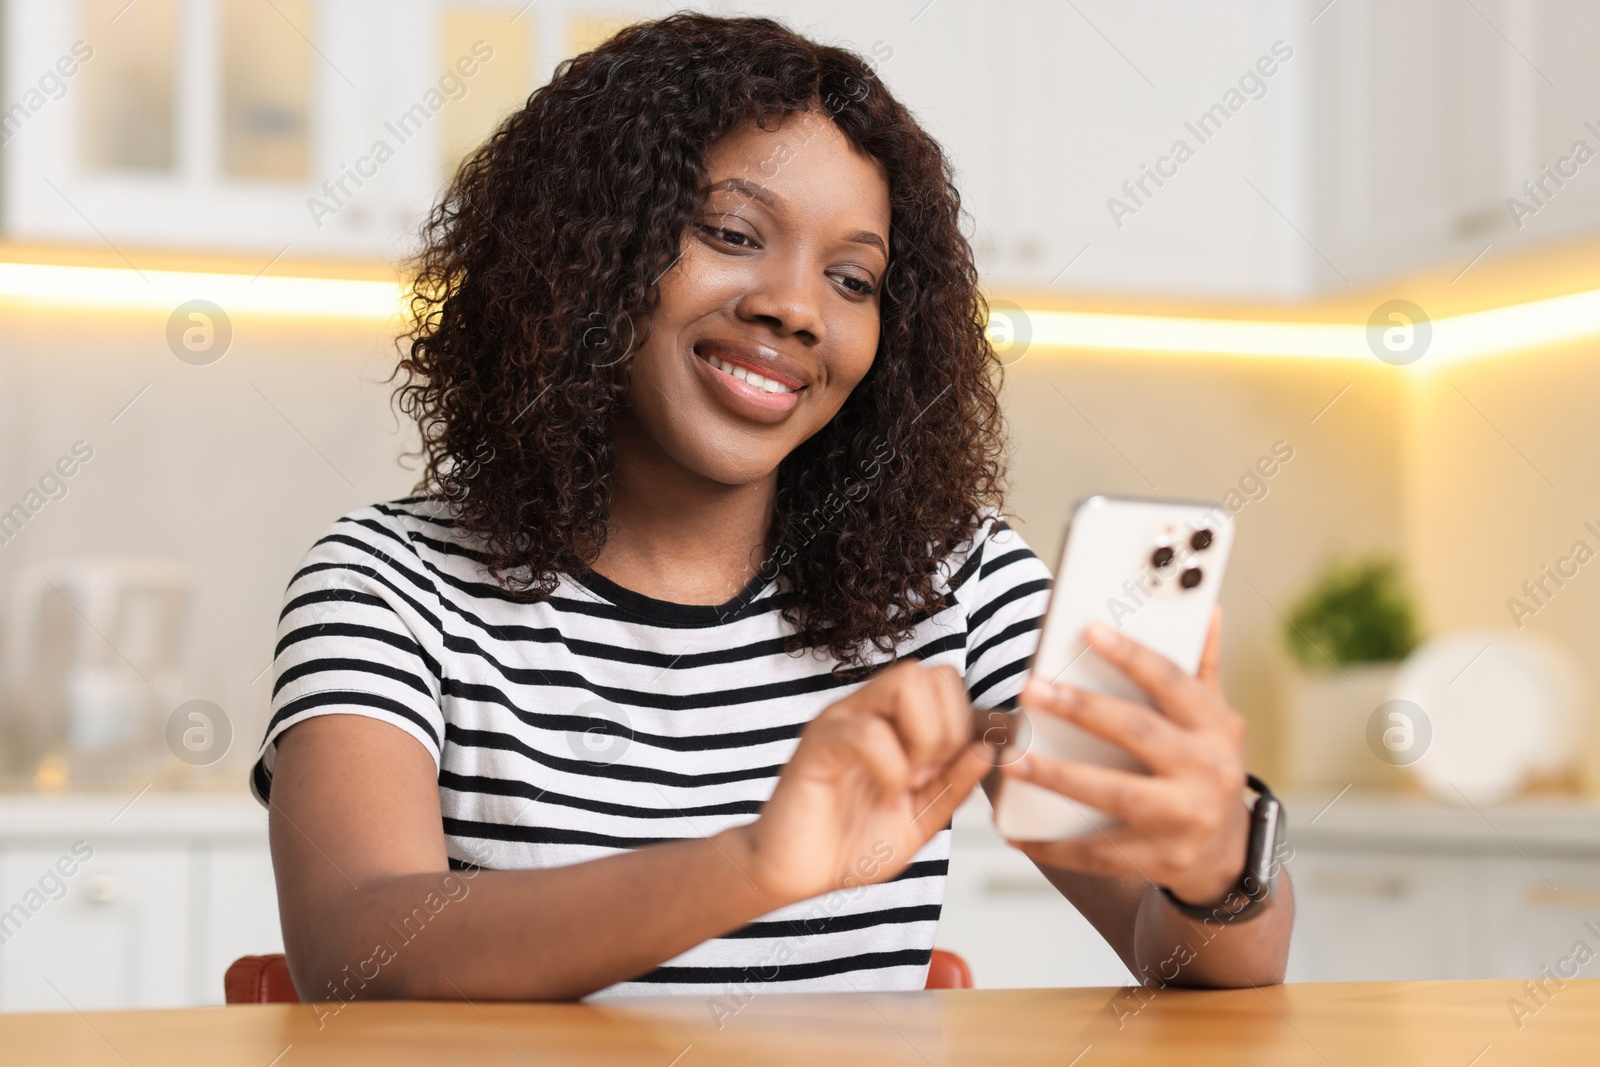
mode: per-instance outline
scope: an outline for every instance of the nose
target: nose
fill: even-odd
[[[798,256],[770,258],[759,273],[752,280],[754,284],[740,298],[735,310],[741,321],[763,324],[781,336],[794,336],[804,344],[815,345],[824,339],[826,330],[822,310],[826,280],[820,271],[801,263]]]

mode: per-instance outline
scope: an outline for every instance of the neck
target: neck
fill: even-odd
[[[607,541],[592,568],[625,588],[658,599],[687,604],[722,604],[737,595],[755,576],[764,559],[777,485],[776,470],[752,483],[725,484],[702,477],[677,463],[624,412],[617,419],[611,505],[607,517]]]

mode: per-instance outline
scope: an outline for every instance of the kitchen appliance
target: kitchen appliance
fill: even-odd
[[[180,658],[193,584],[187,566],[160,559],[91,558],[55,561],[32,567],[20,573],[9,602],[3,676],[9,714],[11,768],[50,786],[121,782],[152,770],[162,759],[165,714],[180,703],[185,693]]]

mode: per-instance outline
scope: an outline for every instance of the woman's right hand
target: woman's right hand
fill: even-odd
[[[760,891],[784,903],[801,901],[850,885],[885,881],[902,871],[933,834],[947,825],[954,811],[991,766],[986,743],[971,740],[971,708],[960,673],[949,667],[904,663],[886,670],[856,692],[827,708],[802,730],[799,745],[780,776],[772,796],[757,820],[730,832],[742,846],[739,866]]]

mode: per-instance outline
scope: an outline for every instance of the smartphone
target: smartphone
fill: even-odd
[[[1161,654],[1192,675],[1197,671],[1234,537],[1232,514],[1219,504],[1096,496],[1079,501],[1071,515],[1037,650],[1029,674],[1149,705],[1146,694],[1086,645],[1083,628],[1096,619]],[[1002,778],[994,808],[995,826],[1004,837],[1019,840],[1057,840],[1079,836],[1114,824],[1110,816],[1046,788],[1013,778]],[[1020,707],[1008,733],[1016,752],[1150,773],[1131,753],[1054,716]]]

